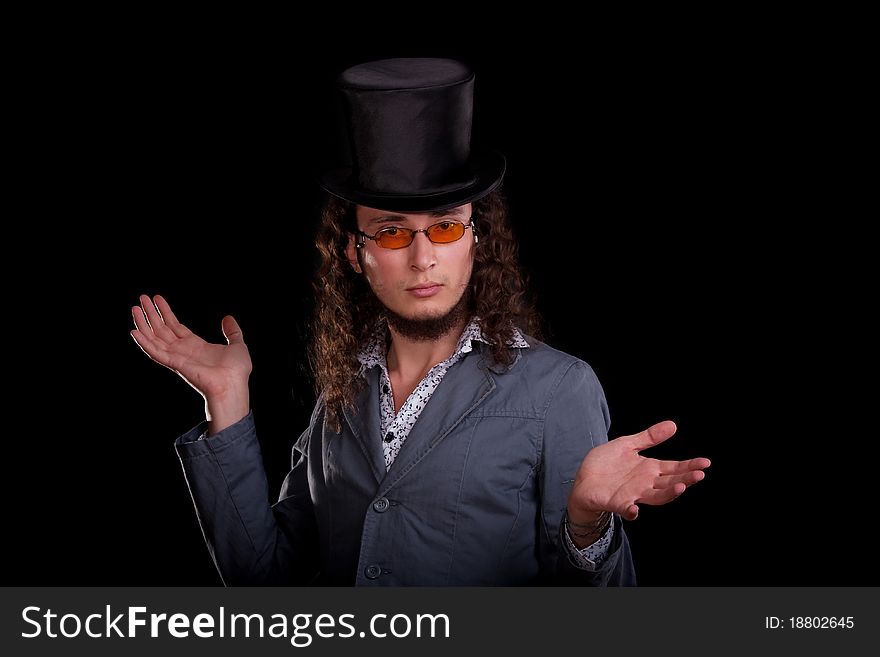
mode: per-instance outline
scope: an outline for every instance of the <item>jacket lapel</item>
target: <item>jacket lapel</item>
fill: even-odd
[[[494,380],[486,371],[480,350],[476,349],[450,368],[424,408],[389,470],[385,473],[384,458],[378,433],[378,417],[375,418],[377,442],[384,478],[380,479],[379,496],[385,495],[401,478],[405,476],[470,413],[481,404],[496,387]],[[371,399],[370,404],[378,408],[378,390],[375,401]]]
[[[386,475],[386,468],[382,446],[380,414],[379,407],[379,367],[373,367],[367,373],[367,384],[358,397],[356,405],[357,413],[353,416],[349,409],[344,409],[343,413],[351,432],[354,436],[372,470],[378,485]]]

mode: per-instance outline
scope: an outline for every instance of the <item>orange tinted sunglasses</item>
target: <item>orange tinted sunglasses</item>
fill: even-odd
[[[380,248],[397,249],[408,247],[413,241],[417,233],[424,233],[433,244],[448,244],[461,239],[467,228],[474,229],[474,221],[471,217],[467,225],[457,221],[442,221],[434,224],[424,229],[416,230],[395,226],[389,226],[378,231],[372,236],[361,231],[357,231],[361,236],[374,241]],[[360,249],[365,242],[360,242],[356,246]]]

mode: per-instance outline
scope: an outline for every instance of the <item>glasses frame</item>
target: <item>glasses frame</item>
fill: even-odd
[[[439,221],[423,229],[415,230],[399,226],[389,226],[376,231],[372,236],[358,229],[357,234],[361,236],[376,242],[377,247],[389,250],[398,250],[408,248],[415,240],[416,234],[423,232],[432,244],[451,244],[460,240],[464,237],[464,231],[460,237],[448,242],[434,242],[429,236],[428,231],[432,228],[441,224],[448,223],[457,223],[463,225],[465,230],[469,228],[475,230],[473,215],[468,220],[467,224],[457,220],[445,220]],[[411,238],[409,243],[404,246],[398,247],[383,247],[376,241],[376,237],[381,233],[391,229],[403,229],[411,232]],[[355,247],[359,249],[364,246],[365,242],[361,241],[356,243]]]

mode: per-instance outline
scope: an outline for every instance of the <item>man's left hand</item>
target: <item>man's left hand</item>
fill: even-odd
[[[611,511],[630,521],[638,516],[639,504],[662,505],[674,500],[690,486],[702,480],[705,475],[703,470],[711,465],[708,458],[698,458],[682,461],[663,461],[641,456],[639,452],[667,440],[675,434],[677,426],[671,421],[663,421],[637,434],[619,437],[590,450],[580,466],[568,502],[569,516],[574,522],[593,517],[603,511]]]

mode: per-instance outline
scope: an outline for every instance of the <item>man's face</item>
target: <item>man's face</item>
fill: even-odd
[[[434,319],[445,315],[459,302],[469,283],[472,269],[474,237],[468,228],[459,240],[443,244],[432,243],[425,233],[416,233],[410,246],[397,249],[382,248],[371,239],[363,238],[364,245],[361,249],[363,272],[377,297],[387,308],[405,318],[412,320]],[[472,208],[470,203],[447,211],[421,214],[394,213],[359,205],[356,210],[358,228],[369,236],[384,228],[394,227],[418,230],[446,221],[469,224]],[[354,238],[350,238],[347,250],[348,260],[355,269],[359,269]]]

